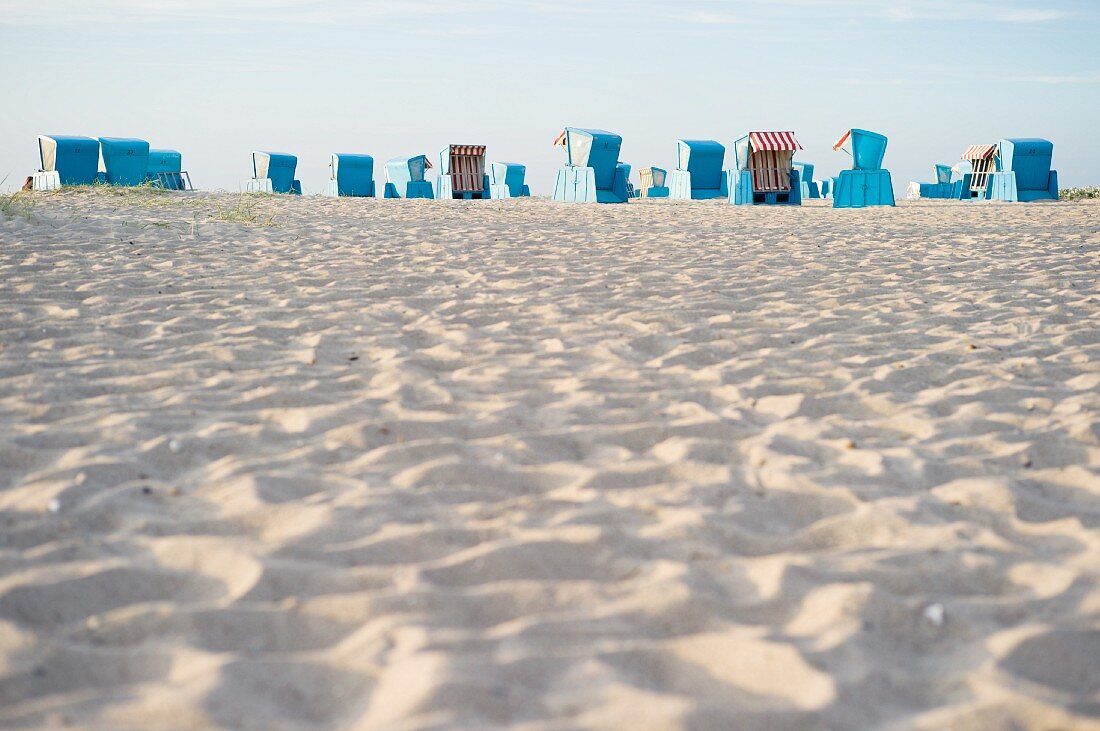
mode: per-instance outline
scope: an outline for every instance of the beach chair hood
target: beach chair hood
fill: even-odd
[[[682,139],[677,141],[677,169],[690,171],[691,177],[691,184],[693,188],[707,189],[715,189],[720,187],[724,174],[723,170],[725,147],[716,141],[712,140],[690,140]]]
[[[592,167],[595,173],[596,188],[601,189],[608,189],[613,186],[622,140],[621,136],[602,130],[567,127],[555,140],[554,145],[566,147],[568,165],[579,167]]]
[[[1016,185],[1021,190],[1047,190],[1051,172],[1053,145],[1049,140],[1034,138],[1009,138],[998,141],[998,171],[1014,172],[1016,176]]]
[[[374,159],[371,155],[339,152],[332,154],[330,163],[331,171],[331,179],[336,182],[337,194],[345,196],[366,196],[373,195],[374,187]]]
[[[149,150],[148,174],[151,179],[155,179],[159,173],[182,173],[182,156],[180,152],[172,150],[160,149]]]
[[[101,137],[99,141],[100,145],[100,157],[99,172],[104,174],[106,182],[113,185],[133,186],[142,184],[147,180],[150,151],[149,142],[133,138],[123,138]]]
[[[259,151],[253,151],[254,177],[258,179],[270,179],[273,192],[288,193],[293,190],[297,160],[297,156],[286,153]]]
[[[852,170],[881,170],[888,139],[884,135],[855,128],[846,131],[833,146],[834,151],[843,150],[852,156]]]
[[[57,172],[61,185],[89,185],[96,182],[100,159],[100,143],[96,138],[77,136],[38,135],[41,170],[45,172]]]
[[[950,165],[940,164],[935,164],[936,181],[940,184],[947,184],[951,183],[952,173],[952,168]]]
[[[793,161],[792,164],[792,168],[798,170],[802,182],[813,181],[815,170],[815,166],[814,164],[797,161]]]

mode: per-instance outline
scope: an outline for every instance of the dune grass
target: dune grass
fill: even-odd
[[[1064,201],[1070,201],[1100,198],[1100,186],[1090,186],[1088,187],[1078,187],[1063,189],[1060,191],[1059,198]]]
[[[275,197],[263,194],[247,194],[242,192],[238,195],[235,207],[219,207],[212,218],[218,221],[255,226],[277,226],[274,214],[262,212],[257,207],[258,198]]]

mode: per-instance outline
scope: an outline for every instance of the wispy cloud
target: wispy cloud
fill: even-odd
[[[1068,84],[1100,84],[1100,71],[1091,73],[1081,74],[1055,75],[1046,75],[1042,74],[1030,75],[1016,77],[1016,80],[1021,81],[1045,84],[1059,85]]]

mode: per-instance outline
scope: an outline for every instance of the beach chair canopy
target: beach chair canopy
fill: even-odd
[[[639,178],[643,188],[662,187],[666,186],[667,170],[657,167],[639,168]]]
[[[493,162],[490,167],[490,177],[491,183],[499,185],[503,184],[512,189],[520,190],[524,184],[526,167],[523,165],[514,163],[502,162]]]
[[[776,132],[752,132],[734,142],[734,147],[737,169],[741,171],[751,171],[753,178],[753,191],[758,192],[782,192],[791,190],[790,176],[795,151],[803,149],[792,132],[786,130]]]
[[[725,147],[716,141],[712,140],[682,140],[677,140],[677,169],[690,171],[691,177],[691,187],[701,189],[716,189],[720,187],[724,173],[722,169],[724,161]]]
[[[97,139],[80,136],[39,135],[38,140],[41,170],[45,172],[57,172],[62,185],[89,185],[96,182],[100,159],[100,144]]]
[[[178,173],[182,172],[182,156],[180,152],[172,150],[157,149],[150,150],[147,174],[151,179],[155,179],[159,173]]]
[[[451,176],[452,189],[455,192],[481,192],[484,187],[486,145],[449,145],[440,151],[439,155],[440,163],[440,174]]]
[[[339,152],[332,154],[330,163],[331,171],[331,179],[337,181],[337,190],[340,195],[349,196],[358,196],[370,195],[373,188],[374,166],[374,159],[371,155]]]
[[[975,194],[982,194],[986,189],[989,176],[995,172],[998,148],[995,144],[970,145],[960,158],[966,163],[965,167],[960,164],[960,173],[971,173],[970,186],[970,193]]]
[[[998,141],[998,170],[1015,173],[1017,187],[1021,190],[1047,190],[1051,173],[1053,146],[1052,142],[1044,139],[1030,138],[1009,138]]]
[[[568,165],[579,167],[590,167],[594,170],[597,189],[608,189],[613,186],[622,140],[621,136],[602,130],[567,127],[555,140],[554,145],[566,147]]]
[[[951,183],[952,173],[952,166],[941,164],[935,164],[936,182],[940,184],[947,184]]]
[[[982,160],[990,160],[995,158],[997,154],[997,145],[993,144],[982,144],[980,145],[971,145],[962,155],[960,159],[969,161]]]
[[[423,182],[425,178],[425,171],[433,167],[425,154],[412,157],[404,158],[394,158],[386,162],[387,179],[391,182]]]
[[[100,137],[100,160],[99,171],[105,174],[106,182],[113,185],[133,186],[142,184],[147,180],[150,151],[149,143],[141,139]]]
[[[294,189],[294,182],[297,160],[296,156],[287,153],[255,151],[252,153],[254,169],[254,178],[259,179],[270,179],[273,192],[288,193]]]
[[[813,180],[815,170],[815,166],[814,164],[797,161],[793,161],[792,164],[792,168],[799,171],[800,177],[800,182],[809,182]]]
[[[852,156],[853,160],[852,170],[880,170],[882,165],[887,144],[887,138],[880,134],[859,129],[853,128],[846,131],[833,146],[834,151],[843,150]]]

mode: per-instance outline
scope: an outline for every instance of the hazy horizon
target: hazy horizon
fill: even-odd
[[[20,70],[5,77],[7,113],[0,116],[0,176],[11,189],[37,168],[36,134],[138,137],[183,152],[184,165],[199,188],[238,190],[251,173],[249,153],[256,148],[298,155],[298,175],[307,194],[323,190],[332,151],[363,152],[376,157],[376,180],[384,180],[381,163],[394,156],[435,153],[448,143],[486,144],[489,159],[525,163],[533,193],[548,194],[563,156],[550,143],[564,125],[601,127],[623,135],[623,162],[674,168],[676,138],[714,138],[726,145],[749,130],[792,129],[806,149],[798,158],[816,164],[818,179],[835,174],[849,159],[829,148],[844,129],[854,126],[880,131],[891,138],[886,160],[899,193],[910,180],[931,181],[934,162],[954,163],[967,145],[1011,137],[1044,136],[1055,143],[1055,163],[1062,187],[1100,183],[1100,155],[1088,124],[1100,110],[1099,6],[1067,0],[1046,3],[1039,10],[1024,2],[897,2],[784,0],[767,4],[716,0],[673,4],[523,0],[505,3],[426,0],[400,3],[296,0],[204,0],[166,4],[140,0],[108,0],[90,8],[75,0],[57,0],[46,15],[38,2],[0,0],[0,62]]]

